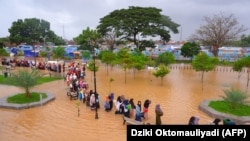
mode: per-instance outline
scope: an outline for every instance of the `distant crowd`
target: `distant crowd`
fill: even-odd
[[[37,60],[37,61],[25,59],[12,59],[2,58],[1,60],[1,64],[4,65],[9,66],[14,68],[17,67],[31,67],[33,69],[47,70],[55,72],[59,72],[60,73],[65,71],[65,63],[57,63],[53,62],[53,63],[48,62],[40,61]]]

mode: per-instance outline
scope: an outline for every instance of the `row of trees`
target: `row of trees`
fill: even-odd
[[[122,48],[117,52],[115,53],[108,50],[101,51],[99,55],[98,56],[99,60],[106,65],[107,73],[108,76],[109,74],[109,69],[111,69],[116,65],[120,66],[124,71],[124,80],[125,84],[127,80],[126,81],[127,70],[133,69],[134,78],[136,73],[136,72],[146,68],[146,66],[157,66],[158,70],[153,73],[154,76],[159,77],[163,80],[163,77],[170,72],[169,68],[167,66],[170,64],[175,62],[174,55],[171,53],[167,52],[160,55],[155,59],[149,58],[151,57],[146,56],[142,53],[140,51],[136,50],[132,52],[127,48]],[[91,59],[88,64],[88,69],[91,71],[98,71],[99,66],[97,65],[96,64],[94,69],[94,60]],[[91,58],[89,57],[86,55],[87,58]]]
[[[118,65],[124,69],[125,75],[124,79],[126,84],[126,78],[127,70],[133,69],[134,75],[135,78],[136,71],[139,71],[143,69],[147,66],[152,66],[157,68],[152,74],[156,77],[160,77],[163,83],[163,79],[170,71],[168,65],[175,63],[175,58],[172,52],[165,52],[161,54],[156,58],[154,59],[147,56],[142,53],[137,49],[132,51],[128,48],[122,48],[117,52],[115,53],[109,50],[102,50],[98,56],[102,63],[106,64],[107,70],[107,75],[109,75],[109,68],[111,68],[115,65]],[[200,51],[200,48],[198,44],[193,42],[186,42],[181,49],[182,55],[188,57],[192,57],[191,64],[194,70],[201,73],[201,77],[202,87],[203,90],[204,73],[206,72],[214,70],[219,61],[218,57],[210,57],[205,53]],[[248,68],[247,86],[248,88],[250,77],[250,56],[246,57],[240,59],[233,63],[232,70],[239,72],[239,78],[244,67]],[[98,71],[98,65],[94,64],[94,62],[91,58],[91,53],[88,51],[83,51],[83,57],[88,60],[90,59],[89,65],[88,69],[92,71]],[[64,48],[59,46],[53,50],[53,58],[58,59],[64,59]],[[93,48],[96,44],[91,44],[90,47]]]
[[[126,84],[126,73],[128,69],[133,69],[134,75],[135,78],[135,72],[140,70],[145,69],[146,66],[152,66],[157,69],[155,69],[152,74],[156,77],[160,77],[161,79],[161,85],[163,82],[163,78],[170,72],[169,67],[169,65],[175,63],[175,58],[173,54],[169,52],[167,52],[160,54],[157,58],[153,59],[147,56],[146,56],[139,51],[137,50],[133,52],[132,52],[127,48],[121,48],[117,53],[113,53],[113,52],[107,50],[100,53],[99,58],[101,62],[106,64],[107,70],[107,76],[109,73],[109,65],[111,69],[114,65],[118,65],[124,69],[125,75],[124,79]],[[203,85],[203,79],[204,73],[213,70],[218,62],[218,58],[216,57],[210,57],[205,53],[200,52],[195,55],[193,62],[192,60],[192,64],[193,68],[197,71],[200,71],[202,74],[201,80]],[[93,66],[94,61],[91,61],[89,67],[91,71],[94,71]],[[202,84],[202,88],[203,90],[203,86]],[[98,69],[95,70],[98,71]]]
[[[111,68],[115,65],[119,65],[123,69],[125,73],[124,78],[125,84],[126,82],[126,78],[127,70],[128,70],[132,69],[134,73],[134,78],[136,73],[136,72],[146,68],[146,66],[152,66],[156,68],[153,72],[152,74],[153,76],[161,78],[161,85],[164,77],[170,72],[169,67],[169,65],[175,63],[175,59],[174,55],[170,52],[166,52],[159,55],[157,58],[153,59],[141,53],[140,51],[136,50],[132,52],[127,48],[122,48],[116,53],[114,53],[108,50],[102,51],[101,51],[98,57],[101,61],[102,63],[106,64],[107,71],[107,75],[109,75],[109,68]],[[200,51],[194,55],[191,64],[193,69],[196,71],[201,73],[201,79],[202,89],[203,91],[204,77],[205,73],[214,70],[217,65],[218,65],[219,61],[220,60],[216,57],[211,57],[206,54],[206,53]],[[237,72],[241,73],[244,67],[249,68],[247,69],[250,70],[250,61],[250,57],[245,57],[243,58],[238,60],[233,64],[232,69]],[[89,62],[89,69],[94,72],[94,64],[93,60]],[[248,88],[248,84],[250,79],[250,71],[249,71],[248,70],[247,86]],[[96,64],[96,68],[95,71],[98,71],[98,67]],[[193,43],[187,43],[189,45]]]
[[[107,15],[101,18],[98,25],[95,30],[88,27],[82,31],[80,35],[74,38],[74,41],[79,45],[81,45],[80,49],[86,49],[91,50],[90,45],[91,44],[96,46],[104,42],[108,45],[110,51],[113,51],[115,46],[125,42],[132,42],[137,45],[137,49],[141,51],[145,49],[145,47],[154,47],[154,42],[146,39],[150,36],[153,37],[159,36],[161,40],[167,42],[171,39],[170,32],[177,34],[179,25],[168,16],[161,14],[162,10],[154,7],[146,7],[130,6],[126,9],[118,9],[111,12]],[[246,31],[247,29],[237,21],[233,14],[227,15],[223,13],[219,13],[212,17],[208,16],[204,16],[204,24],[199,27],[195,33],[195,34],[190,37],[189,41],[200,43],[198,44],[213,46],[213,52],[216,57],[219,49],[218,48],[224,45],[231,45],[250,46],[250,36],[242,35],[240,40],[238,39],[239,35]],[[57,45],[61,45],[65,44],[64,40],[51,31],[49,22],[42,19],[28,18],[27,19],[14,21],[9,29],[10,37],[0,39],[0,47],[2,43],[7,41],[18,44],[23,43],[32,44],[35,42],[45,42],[43,41],[53,42]]]
[[[174,22],[168,17],[160,14],[161,10],[156,8],[146,7],[147,8],[137,7],[130,7],[127,9],[116,10],[100,19],[100,23],[95,30],[92,31],[88,28],[82,32],[82,34],[75,38],[76,42],[81,44],[82,43],[88,44],[89,36],[87,35],[92,33],[90,32],[96,32],[101,35],[101,40],[98,41],[107,43],[109,47],[109,50],[113,51],[114,47],[119,44],[125,41],[132,41],[136,45],[138,50],[140,51],[144,50],[146,46],[149,47],[155,47],[153,42],[148,41],[143,39],[149,36],[156,37],[154,36],[159,36],[161,40],[167,42],[171,39],[170,32],[175,33],[179,33],[178,28],[180,25]],[[223,13],[219,13],[214,15],[213,17],[205,16],[204,19],[205,23],[197,29],[197,31],[187,40],[193,44],[188,44],[195,47],[200,44],[206,46],[213,46],[212,50],[215,57],[218,55],[218,48],[222,46],[240,46],[245,47],[250,46],[250,36],[242,35],[241,34],[249,30],[239,23],[233,14],[227,15]],[[185,55],[190,56],[186,51]],[[139,42],[139,36],[142,39]],[[240,34],[242,36],[239,38]]]

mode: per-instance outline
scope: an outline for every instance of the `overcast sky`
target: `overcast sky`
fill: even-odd
[[[204,24],[204,16],[212,16],[221,12],[225,13],[227,15],[233,14],[235,18],[237,18],[239,23],[249,29],[245,34],[250,35],[250,4],[250,0],[0,0],[0,20],[1,18],[0,27],[0,37],[10,36],[8,30],[12,25],[13,22],[19,19],[34,18],[42,19],[48,21],[50,24],[50,29],[56,33],[57,35],[70,40],[79,35],[87,26],[94,30],[99,23],[100,18],[104,17],[114,10],[119,9],[126,9],[130,6],[155,7],[163,10],[161,14],[171,17],[170,18],[175,22],[181,25],[180,32],[179,34],[171,34],[172,40],[185,40],[200,27],[201,24]]]

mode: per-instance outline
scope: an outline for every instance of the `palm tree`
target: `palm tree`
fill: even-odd
[[[224,100],[225,101],[229,102],[231,105],[231,106],[233,109],[237,107],[237,105],[242,104],[248,103],[250,101],[246,101],[249,96],[247,93],[237,89],[232,88],[229,90],[224,90],[224,92],[225,96],[221,96]]]
[[[30,97],[31,96],[30,93],[30,89],[38,84],[38,80],[40,77],[40,76],[37,70],[33,70],[30,72],[26,70],[19,70],[17,74],[13,74],[11,78],[11,82],[12,80],[14,84],[15,85],[25,90],[26,97]]]

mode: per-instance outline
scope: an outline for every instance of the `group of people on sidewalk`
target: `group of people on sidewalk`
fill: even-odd
[[[68,68],[67,71],[65,78],[66,83],[69,88],[70,92],[76,93],[78,98],[76,99],[78,99],[84,103],[86,103],[86,106],[90,107],[92,111],[93,110],[97,108],[100,108],[99,99],[99,94],[91,89],[90,90],[88,84],[85,80],[86,72],[86,64],[80,65],[82,64],[73,61],[66,67]]]

